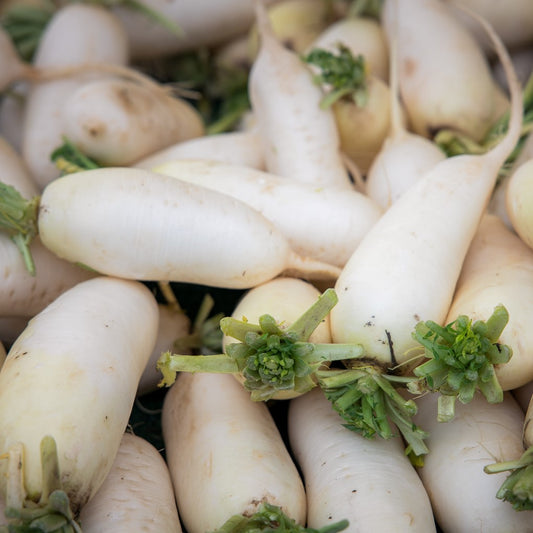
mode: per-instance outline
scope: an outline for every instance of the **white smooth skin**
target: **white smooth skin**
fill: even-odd
[[[480,156],[464,155],[446,159],[436,165],[402,195],[382,216],[366,235],[345,266],[335,285],[339,301],[330,314],[333,340],[340,343],[351,342],[361,343],[369,354],[385,364],[400,363],[408,359],[410,349],[418,345],[410,335],[419,320],[432,320],[440,324],[446,317],[465,255],[487,205],[496,180],[498,170],[513,149],[520,135],[522,111],[521,92],[508,55],[498,39],[493,35],[495,45],[505,64],[512,92],[512,108],[509,128],[505,136],[495,148]]]
[[[30,245],[30,249],[35,265],[35,276],[31,275],[28,271],[19,250],[7,234],[0,232],[0,316],[32,316],[41,311],[58,296],[78,283],[94,277],[95,273],[73,264],[58,257],[43,245],[37,236]]]
[[[533,379],[533,362],[531,355],[533,348],[533,333],[530,322],[533,311],[533,251],[518,237],[507,228],[497,215],[486,215],[482,220],[465,258],[452,303],[445,322],[450,323],[460,315],[466,315],[473,320],[488,320],[497,304],[503,304],[509,312],[509,321],[500,338],[500,343],[509,345],[513,351],[510,361],[496,368],[496,374],[503,389],[510,390],[521,386]]]
[[[510,393],[506,393],[503,403],[490,404],[480,395],[476,394],[472,402],[464,405],[457,401],[455,418],[449,422],[437,422],[437,394],[428,394],[417,399],[419,411],[414,418],[416,424],[430,433],[427,442],[429,450],[423,467],[418,470],[432,503],[436,520],[443,531],[458,533],[520,533],[532,531],[533,511],[515,511],[511,505],[496,498],[496,494],[509,473],[488,474],[483,471],[484,467],[495,462],[518,459],[523,454],[522,435],[523,412]]]
[[[132,166],[149,170],[163,164],[171,162],[177,159],[208,159],[234,165],[240,165],[261,170],[265,170],[264,158],[259,135],[255,127],[247,130],[226,132],[203,136],[178,143],[162,150],[156,152],[136,162]]]
[[[4,184],[13,186],[25,199],[30,199],[38,195],[40,191],[33,179],[26,165],[25,161],[9,141],[0,136],[0,168],[2,169],[0,179]]]
[[[260,49],[249,74],[249,93],[253,112],[262,140],[266,169],[275,174],[323,187],[337,187],[352,188],[352,184],[345,168],[340,149],[340,140],[332,109],[320,109],[319,105],[323,95],[321,89],[314,83],[311,70],[305,65],[297,54],[283,47],[272,32],[267,15],[258,3],[257,20],[260,38]]]
[[[306,504],[303,483],[265,402],[252,402],[249,393],[229,374],[181,373],[167,393],[163,406],[162,425],[167,461],[172,478],[180,516],[188,533],[203,533],[220,528],[225,521],[235,514],[253,514],[264,501],[282,508],[285,513],[300,524],[305,524]]]
[[[480,140],[491,124],[493,116],[494,97],[493,88],[494,83],[488,61],[476,40],[451,13],[447,5],[437,0],[415,0],[408,2],[399,2],[395,0],[386,0],[382,15],[383,27],[389,41],[396,35],[399,64],[400,94],[414,132],[429,137],[435,130],[443,127],[452,128]]]
[[[12,346],[0,373],[0,452],[5,453],[18,441],[24,446],[23,470],[25,487],[30,497],[40,494],[42,486],[39,445],[44,436],[50,435],[56,440],[62,484],[75,514],[94,494],[105,478],[116,454],[132,408],[139,379],[154,345],[157,332],[158,313],[156,301],[149,289],[138,282],[106,277],[99,277],[79,284],[60,296],[44,310],[33,318]],[[1,461],[1,493],[6,495],[6,461]]]
[[[187,282],[230,288],[248,288],[273,277],[284,271],[295,271],[302,275],[336,277],[339,271],[337,267],[300,256],[291,250],[288,241],[266,218],[249,206],[227,195],[173,178],[141,169],[112,167],[70,174],[49,184],[42,193],[38,224],[42,243],[60,257],[73,262],[80,262],[102,273],[130,279]]]
[[[62,118],[64,135],[86,155],[95,159],[102,166],[126,166],[154,152],[165,148],[175,143],[202,136],[205,132],[202,117],[189,103],[182,99],[165,94],[162,89],[158,90],[131,80],[106,78],[86,83],[70,95],[65,103]]]
[[[127,37],[121,24],[109,10],[95,5],[76,4],[67,5],[58,10],[47,26],[41,40],[34,59],[34,65],[39,68],[60,67],[78,67],[84,63],[101,63],[125,66],[129,60],[129,53]],[[29,92],[26,106],[22,145],[22,154],[32,175],[41,189],[52,180],[59,176],[60,172],[50,160],[51,153],[62,144],[63,127],[62,116],[66,100],[77,89],[90,79],[106,75],[88,72],[33,85]]]
[[[342,420],[319,389],[315,389],[291,401],[289,409],[288,422],[290,445],[304,476],[308,504],[307,527],[319,528],[346,518],[350,523],[347,531],[357,533],[385,531],[430,533],[436,529],[428,496],[416,472],[404,452],[404,446],[399,436],[386,440],[378,438],[368,439],[344,427]]]
[[[382,211],[370,198],[354,189],[348,190],[337,188],[319,188],[288,177],[284,178],[273,174],[239,165],[231,165],[205,159],[172,161],[154,168],[155,172],[171,176],[226,194],[246,203],[258,211],[274,225],[288,240],[293,250],[299,254],[342,267],[347,261],[363,237],[381,216]]]
[[[506,202],[506,210],[513,229],[530,248],[533,248],[533,219],[531,206],[533,205],[533,156],[531,158],[519,165],[510,176],[507,185],[505,200]]]
[[[168,467],[157,449],[145,439],[130,433],[125,433],[112,466],[105,480],[93,498],[82,508],[78,521],[84,533],[129,533],[134,532],[181,533],[181,528]]]

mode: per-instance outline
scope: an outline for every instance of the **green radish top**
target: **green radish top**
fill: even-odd
[[[9,533],[15,531],[19,533],[81,533],[81,528],[75,521],[70,506],[68,496],[61,488],[59,466],[56,443],[53,437],[47,436],[42,439],[40,448],[42,469],[42,483],[43,489],[38,502],[28,499],[22,484],[24,464],[24,460],[22,447],[17,445],[11,448],[6,455],[9,462],[8,470],[14,474],[9,476],[6,492],[6,505],[5,514],[9,525],[0,526],[0,533]]]
[[[231,516],[219,529],[211,533],[259,533],[263,532],[306,533],[336,533],[345,530],[350,523],[346,520],[342,520],[333,524],[330,524],[319,529],[306,528],[298,524],[292,519],[286,516],[282,509],[266,502],[263,502],[257,512],[250,516],[238,515]]]

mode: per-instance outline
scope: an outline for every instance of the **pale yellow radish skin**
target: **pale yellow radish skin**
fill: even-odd
[[[349,48],[354,56],[363,55],[365,63],[370,73],[387,83],[389,78],[389,53],[387,41],[381,24],[373,18],[358,16],[346,16],[332,23],[313,41],[312,46],[329,50],[335,52],[340,43]]]
[[[127,37],[119,21],[106,9],[98,6],[75,3],[67,5],[58,10],[48,25],[42,37],[34,59],[34,65],[40,68],[77,67],[86,62],[125,66],[129,60],[129,53]],[[52,151],[62,144],[63,126],[62,120],[63,108],[68,97],[88,80],[106,75],[91,72],[40,83],[32,87],[27,98],[22,144],[22,154],[32,175],[41,189],[48,183],[61,174],[50,158]]]
[[[258,211],[274,225],[288,240],[293,250],[299,254],[342,267],[349,258],[363,237],[381,216],[382,210],[365,195],[355,190],[346,190],[338,188],[320,188],[289,178],[239,165],[234,165],[202,159],[181,159],[168,162],[154,168],[155,172],[171,176],[233,197],[249,205]]]
[[[254,2],[238,0],[200,0],[196,2],[182,2],[162,0],[142,0],[140,3],[159,13],[181,29],[182,35],[177,35],[156,22],[151,21],[142,13],[137,12],[128,7],[117,6],[113,11],[125,28],[129,39],[129,45],[133,59],[148,59],[196,49],[202,46],[215,46],[247,32],[254,22]],[[260,0],[266,5],[271,4],[274,0]]]
[[[173,144],[202,136],[205,132],[203,120],[198,111],[185,100],[140,84],[131,80],[107,78],[88,82],[72,93],[64,104],[62,116],[63,134],[86,155],[96,160],[102,166],[127,166],[140,159]]]
[[[39,189],[32,177],[23,158],[7,139],[0,137],[0,158],[1,180],[4,184],[14,186],[25,199],[30,199],[39,194]]]
[[[95,273],[59,258],[43,245],[38,237],[29,245],[36,268],[35,276],[29,273],[19,250],[13,242],[5,233],[0,233],[0,263],[1,267],[0,286],[0,316],[32,316],[41,311],[58,296],[78,283],[94,277]]]
[[[531,355],[533,348],[533,332],[530,325],[530,318],[533,311],[533,286],[530,281],[533,277],[533,251],[518,237],[507,228],[497,215],[485,215],[475,235],[465,259],[455,292],[445,323],[450,323],[460,315],[466,315],[473,320],[487,320],[497,305],[503,304],[509,313],[509,320],[498,342],[509,345],[513,351],[510,361],[495,368],[496,374],[503,390],[510,390],[521,386],[533,379],[533,362]]]
[[[512,227],[524,242],[531,248],[533,248],[533,218],[532,214],[533,198],[533,157],[531,157],[516,168],[509,178],[505,197],[506,203],[506,208]]]
[[[40,494],[42,486],[39,446],[44,436],[51,435],[57,443],[61,480],[74,514],[93,496],[107,475],[117,451],[132,408],[139,379],[155,342],[158,317],[156,301],[149,289],[138,282],[105,277],[99,277],[79,284],[63,294],[29,322],[26,328],[11,347],[0,373],[0,453],[6,453],[17,443],[21,443],[24,451],[23,468],[24,483],[29,497],[34,498]],[[1,492],[5,497],[7,461],[1,461]]]
[[[437,0],[421,0],[406,2],[388,0],[384,5],[382,16],[384,30],[389,40],[395,33],[398,47],[400,91],[413,131],[421,135],[430,137],[441,128],[455,129],[477,140],[481,139],[492,123],[494,99],[493,88],[494,83],[488,61],[476,40],[454,17],[446,4]]]
[[[486,474],[483,467],[496,462],[518,459],[523,454],[522,435],[523,411],[510,394],[506,392],[502,403],[489,404],[483,396],[476,394],[471,402],[465,405],[458,402],[454,420],[445,423],[437,421],[437,393],[424,395],[416,401],[420,412],[414,417],[415,422],[429,432],[428,444],[429,452],[419,473],[432,502],[436,520],[443,531],[462,533],[491,533],[531,531],[533,513],[529,511],[516,512],[511,505],[496,498],[496,493],[508,473]]]
[[[262,215],[244,203],[221,193],[142,169],[109,167],[70,174],[49,184],[42,194],[38,220],[39,232],[43,244],[61,258],[86,265],[102,273],[130,279],[158,281],[177,281],[229,288],[248,288],[274,277],[283,272],[296,272],[302,276],[334,278],[340,273],[338,267],[295,254],[286,238]]]
[[[265,166],[262,148],[260,142],[260,137],[256,129],[252,128],[248,130],[225,132],[211,135],[207,135],[181,142],[159,151],[153,153],[135,162],[132,166],[149,170],[166,163],[179,159],[195,159],[208,158],[215,161],[219,161],[229,164],[242,165],[264,171]]]
[[[159,316],[159,324],[157,337],[155,346],[140,379],[137,391],[137,396],[141,396],[158,390],[158,385],[161,380],[161,374],[156,366],[157,361],[163,352],[174,349],[174,342],[185,337],[191,333],[191,320],[183,310],[174,308],[173,306],[165,304],[158,304]],[[182,353],[190,353],[191,349],[181,349]]]
[[[285,48],[274,35],[265,11],[258,3],[257,8],[257,19],[261,44],[259,52],[251,68],[249,79],[249,93],[252,109],[262,140],[266,169],[272,173],[322,187],[336,187],[353,188],[342,158],[340,148],[340,141],[334,116],[331,109],[321,109],[320,104],[323,94],[320,88],[314,83],[311,71],[297,54]]]
[[[512,109],[508,132],[498,145],[484,155],[462,155],[446,159],[436,165],[398,198],[366,235],[345,266],[335,285],[339,300],[331,312],[332,339],[338,343],[361,343],[369,355],[385,365],[393,365],[409,360],[411,349],[418,346],[411,334],[418,321],[432,320],[440,324],[445,320],[465,255],[490,198],[499,169],[513,149],[520,136],[522,113],[521,91],[507,53],[495,34],[491,33],[506,70],[512,89]]]
[[[116,456],[112,466],[102,485],[91,500],[81,509],[79,523],[84,533],[127,533],[136,532],[181,533],[181,528],[168,467],[157,449],[145,439],[130,433],[124,433]]]
[[[286,514],[300,524],[305,524],[306,504],[303,483],[265,402],[252,402],[248,392],[230,375],[203,373],[181,373],[175,383],[168,391],[163,404],[162,425],[167,461],[172,478],[180,516],[187,533],[203,533],[217,529],[234,514],[253,515],[263,501],[281,507]]]
[[[265,314],[270,314],[283,329],[288,328],[295,321],[310,307],[314,304],[320,295],[320,291],[311,284],[298,278],[288,277],[278,277],[255,287],[246,292],[241,298],[233,311],[231,316],[238,320],[246,320],[250,323],[258,323],[261,316]],[[331,336],[328,315],[313,332],[308,341],[315,343],[331,343]],[[273,399],[284,400],[298,396],[302,393],[292,390],[281,390],[274,393]],[[224,349],[231,343],[239,341],[227,335],[223,335],[222,344]],[[238,381],[244,383],[244,377],[239,374],[234,374]]]
[[[375,531],[415,532],[426,533],[436,530],[429,498],[415,470],[405,454],[401,440],[395,438],[387,440],[378,438],[368,439],[344,427],[342,420],[320,390],[315,389],[290,402],[288,418],[290,447],[303,474],[306,489],[308,510],[307,519],[308,526],[317,528],[344,519],[349,519],[349,531],[355,533]]]

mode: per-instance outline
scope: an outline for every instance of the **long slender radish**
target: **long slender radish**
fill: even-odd
[[[37,225],[42,243],[62,259],[83,264],[101,273],[132,279],[159,281],[177,281],[229,288],[247,288],[272,278],[283,272],[296,272],[301,276],[335,278],[339,271],[337,267],[296,254],[290,247],[286,238],[264,217],[246,204],[221,193],[142,169],[111,167],[80,172],[56,179],[46,187],[41,196]],[[228,237],[235,245],[227,247]]]
[[[95,273],[59,258],[49,250],[37,239],[32,242],[30,249],[35,266],[35,275],[30,274],[18,249],[7,235],[0,234],[0,262],[2,274],[0,280],[0,316],[19,316],[26,317],[33,316],[40,312],[58,296],[78,283],[95,277]]]
[[[252,66],[249,78],[249,92],[252,108],[262,139],[266,169],[272,173],[324,187],[336,186],[348,188],[352,186],[340,152],[340,142],[334,116],[331,110],[320,108],[320,102],[323,96],[321,89],[314,84],[311,71],[295,53],[283,47],[272,32],[266,12],[258,2],[257,6],[257,20],[261,44],[259,52]]]
[[[91,500],[82,508],[79,518],[80,526],[84,533],[130,533],[134,531],[156,531],[160,533],[181,533],[181,528],[168,467],[157,449],[145,439],[130,433],[124,433],[113,464],[103,483]]]
[[[229,195],[249,205],[258,211],[274,225],[288,240],[293,250],[299,254],[341,267],[345,264],[364,236],[377,221],[381,215],[381,211],[372,200],[358,191],[336,188],[318,188],[310,184],[239,165],[226,164],[205,159],[193,160],[183,160],[179,159],[154,167],[154,171]]]
[[[179,159],[196,159],[205,158],[230,164],[241,165],[261,170],[265,169],[263,153],[260,143],[260,137],[255,127],[247,130],[235,131],[203,136],[178,143],[165,149],[156,152],[135,162],[132,166],[149,170],[166,163]]]
[[[98,6],[75,3],[67,5],[57,11],[44,32],[34,60],[34,65],[40,68],[78,67],[84,63],[90,62],[124,66],[129,62],[129,53],[127,37],[119,21],[107,10]],[[66,99],[87,80],[99,75],[92,72],[41,83],[32,87],[27,99],[23,139],[22,154],[33,176],[40,188],[59,176],[59,171],[50,160],[51,152],[60,145],[63,132],[62,111]]]
[[[418,399],[419,412],[414,419],[429,431],[428,446],[430,450],[419,473],[432,502],[436,520],[443,531],[462,533],[483,532],[522,532],[531,530],[532,512],[517,513],[508,503],[497,500],[496,495],[505,474],[487,475],[484,471],[485,466],[496,461],[505,461],[519,458],[522,453],[522,425],[525,415],[509,392],[505,394],[504,402],[493,405],[487,404],[481,395],[476,395],[471,403],[459,405],[454,420],[447,423],[439,423],[434,416],[437,400],[436,395],[426,395]]]
[[[156,93],[152,88],[140,84],[132,80],[107,78],[88,82],[73,92],[65,102],[62,116],[63,134],[86,155],[96,160],[103,166],[127,166],[144,157],[178,142],[203,136],[205,131],[202,117],[196,109],[182,98],[169,96],[161,91]]]
[[[533,379],[533,363],[530,356],[533,345],[532,331],[529,325],[533,302],[533,286],[529,281],[533,275],[533,251],[519,238],[507,228],[497,215],[485,215],[482,220],[466,256],[447,317],[446,322],[450,322],[462,314],[467,315],[474,320],[488,318],[496,305],[503,303],[509,312],[509,320],[500,338],[500,342],[511,347],[513,352],[510,361],[495,368],[496,375],[503,390],[510,390],[521,386]]]
[[[458,130],[480,141],[493,121],[494,93],[494,82],[487,58],[470,32],[454,17],[446,4],[437,0],[419,0],[405,3],[389,0],[384,4],[382,16],[383,26],[388,38],[396,32],[400,67],[399,74],[401,95],[414,132],[424,136],[430,136],[443,127]]]
[[[42,439],[49,436],[56,442],[59,462],[59,480],[70,501],[70,508],[74,516],[95,493],[107,475],[116,454],[132,408],[139,379],[155,342],[158,317],[156,301],[149,289],[137,282],[108,277],[99,277],[79,284],[62,294],[44,310],[33,318],[12,346],[0,374],[0,450],[1,492],[9,507],[23,504],[24,500],[47,503],[49,482],[46,464],[42,480],[40,447]],[[22,464],[15,459],[22,453]]]
[[[348,430],[330,404],[318,390],[314,390],[291,401],[288,414],[288,426],[290,447],[303,474],[307,497],[307,522],[310,528],[348,518],[350,532],[382,531],[413,532],[429,533],[436,530],[429,498],[414,468],[410,463],[399,440],[367,439]]]
[[[334,342],[360,342],[369,355],[390,366],[408,359],[410,350],[416,345],[411,332],[418,321],[430,319],[440,324],[445,319],[464,258],[492,192],[499,169],[515,146],[520,135],[522,112],[521,92],[506,50],[488,25],[483,24],[492,36],[506,69],[512,91],[512,108],[509,129],[501,142],[486,154],[456,156],[440,162],[402,195],[383,215],[365,236],[344,268],[336,283],[339,302],[331,312],[331,328]]]
[[[252,515],[264,501],[281,507],[285,514],[301,524],[305,524],[306,504],[303,483],[266,405],[262,402],[253,402],[249,395],[232,376],[206,373],[183,373],[168,391],[163,404],[162,423],[167,461],[173,482],[179,514],[188,533],[203,533],[217,529],[234,514]]]

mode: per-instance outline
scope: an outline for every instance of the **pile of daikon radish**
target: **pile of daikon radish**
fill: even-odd
[[[533,83],[533,5],[530,0],[495,3],[488,0],[386,0],[375,2],[314,0],[76,1],[8,0],[0,11],[0,500],[0,532],[114,533],[135,531],[205,533],[241,531],[331,532],[533,532],[533,402],[533,327],[533,140],[531,136]],[[223,132],[211,133],[198,92],[174,64],[196,52],[236,79],[245,72],[248,109]],[[165,389],[160,411],[163,451],[128,427],[135,402]],[[235,291],[237,304],[210,318],[212,289]],[[184,285],[193,286],[206,302],[194,317],[178,292]]]

